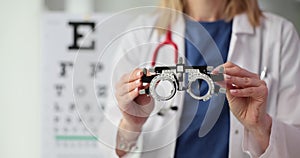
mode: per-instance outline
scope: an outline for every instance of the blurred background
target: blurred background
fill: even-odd
[[[158,5],[158,0],[59,0],[28,0],[24,1],[18,0],[0,0],[0,99],[0,158],[40,158],[42,150],[42,136],[44,136],[42,128],[42,112],[43,102],[41,98],[43,91],[41,87],[42,83],[41,79],[42,51],[42,35],[43,27],[42,22],[45,14],[55,13],[76,15],[89,14],[113,13],[134,7]],[[260,6],[264,10],[276,13],[288,19],[293,22],[300,32],[300,0],[259,0]]]

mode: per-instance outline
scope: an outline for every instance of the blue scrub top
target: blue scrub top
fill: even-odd
[[[206,136],[200,138],[198,135],[200,127],[207,111],[210,101],[200,101],[193,99],[190,95],[186,93],[185,98],[181,119],[179,131],[183,131],[183,133],[177,138],[175,154],[176,158],[223,158],[228,157],[229,145],[230,116],[229,111],[229,107],[226,99],[224,105],[216,105],[219,106],[223,106],[222,111],[216,123]],[[220,52],[224,62],[226,62],[228,53],[231,36],[232,28],[232,21],[228,22],[221,20],[220,21],[210,22],[199,22],[208,32],[213,39],[217,46]],[[191,65],[207,65],[206,62],[201,54],[193,44],[186,38],[185,43],[187,63]],[[185,34],[188,39],[192,39],[193,43],[198,43],[202,41],[201,37],[199,33],[201,28],[195,26],[194,22],[186,19],[186,30]],[[200,88],[200,92],[198,88],[198,92],[202,95],[207,92],[208,86],[205,82],[202,82]],[[205,57],[205,59],[212,59],[215,57]],[[206,61],[210,63],[214,61]]]

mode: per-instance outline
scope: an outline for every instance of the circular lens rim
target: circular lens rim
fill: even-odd
[[[190,75],[189,74],[188,85],[187,93],[189,93],[194,99],[206,101],[210,99],[211,98],[213,93],[214,93],[215,86],[212,79],[207,75],[202,73],[194,73]],[[200,94],[199,96],[194,94],[192,90],[192,84],[198,80],[200,79],[204,81],[208,84],[208,90],[205,95],[201,96]]]
[[[155,76],[150,83],[150,88],[149,88],[151,96],[158,101],[165,101],[169,100],[175,96],[177,88],[178,87],[176,78],[175,77],[173,73],[162,73],[162,74]],[[170,95],[165,97],[160,95],[156,92],[156,90],[157,84],[161,81],[167,81],[171,83],[172,86],[173,84],[173,88]]]

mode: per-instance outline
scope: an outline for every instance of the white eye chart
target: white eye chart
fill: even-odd
[[[42,100],[42,158],[95,158],[104,157],[97,145],[98,142],[95,134],[99,132],[98,125],[103,119],[102,111],[105,109],[109,83],[106,77],[110,75],[110,68],[112,64],[113,53],[100,56],[101,52],[110,39],[109,39],[116,29],[112,29],[117,25],[108,24],[111,31],[101,31],[101,21],[104,21],[110,15],[78,15],[76,16],[63,13],[47,13],[43,16],[42,27],[42,68],[42,87],[41,92],[43,97]]]

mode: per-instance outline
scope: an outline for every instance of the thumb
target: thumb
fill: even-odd
[[[231,106],[231,104],[234,100],[235,97],[231,94],[230,89],[227,89],[226,94],[227,99],[229,103],[229,106]]]

